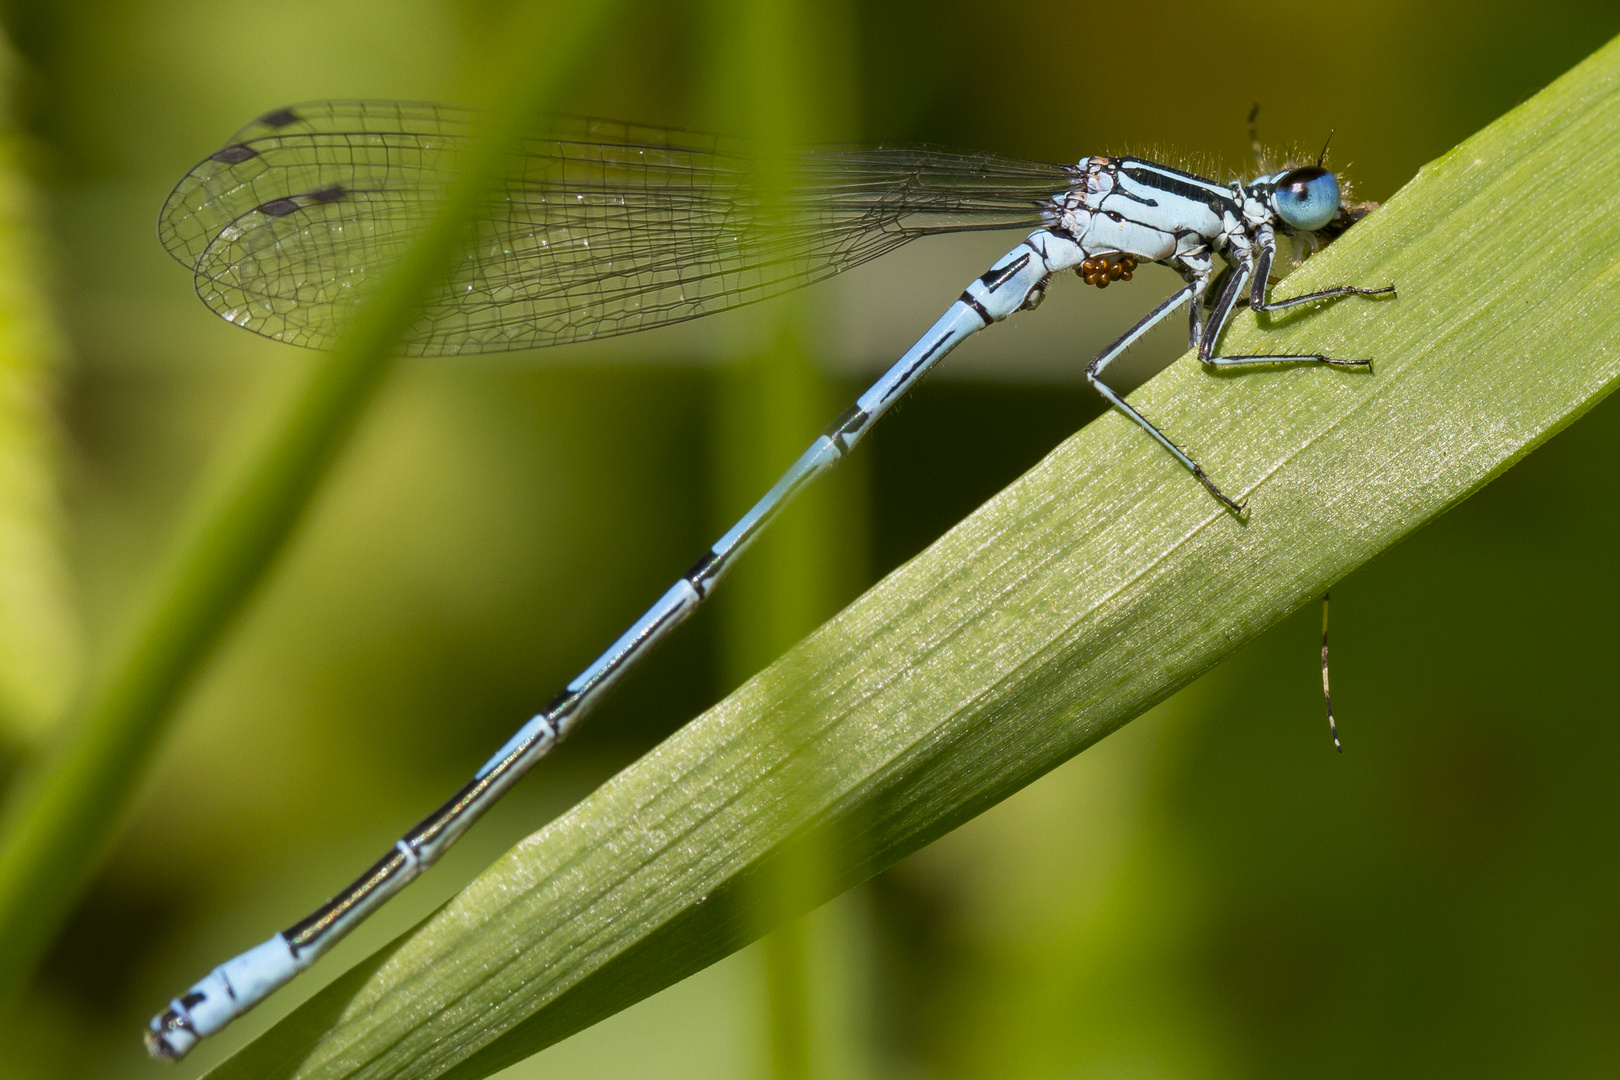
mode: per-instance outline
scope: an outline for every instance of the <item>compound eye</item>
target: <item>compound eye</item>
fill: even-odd
[[[1321,166],[1307,166],[1289,172],[1278,180],[1273,197],[1274,208],[1283,221],[1294,228],[1306,231],[1313,231],[1323,228],[1334,218],[1340,207],[1340,188],[1333,174]]]

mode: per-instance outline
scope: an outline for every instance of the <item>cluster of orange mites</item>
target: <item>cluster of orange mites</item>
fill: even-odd
[[[1115,261],[1111,261],[1106,257],[1097,256],[1084,260],[1077,271],[1086,284],[1104,288],[1111,282],[1117,280],[1129,281],[1138,265],[1137,260],[1129,256],[1121,256]]]

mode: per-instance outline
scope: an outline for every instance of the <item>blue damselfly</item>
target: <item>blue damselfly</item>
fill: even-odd
[[[1066,166],[924,146],[832,146],[788,158],[780,191],[762,195],[747,147],[712,136],[577,118],[553,118],[514,151],[507,181],[470,231],[460,257],[402,343],[407,354],[440,355],[515,350],[622,335],[725,310],[819,281],[929,234],[1014,228],[1034,230],[967,288],[932,327],[799,457],[762,499],[614,643],[490,758],[467,784],[339,895],[279,935],[216,968],[151,1022],[146,1043],[154,1057],[176,1059],[289,980],[439,857],[481,814],[583,719],[617,680],[707,598],[746,547],[797,492],[849,452],[889,407],[965,338],[1016,312],[1037,307],[1055,276],[1069,270],[1099,288],[1129,278],[1143,262],[1166,264],[1184,283],[1084,368],[1097,392],[1157,441],[1232,514],[1244,510],[1193,459],[1108,385],[1107,369],[1132,343],[1183,306],[1190,308],[1190,346],[1211,369],[1305,362],[1370,369],[1371,361],[1316,355],[1220,355],[1219,337],[1241,303],[1263,312],[1394,290],[1342,285],[1274,302],[1266,296],[1280,234],[1313,247],[1351,225],[1365,209],[1344,205],[1338,180],[1321,162],[1266,170],[1251,180],[1221,182],[1139,158],[1096,156]],[[276,340],[318,349],[331,343],[371,280],[387,273],[433,213],[467,148],[478,115],[464,109],[409,103],[336,102],[297,106],[265,114],[186,174],[163,208],[159,231],[166,248],[192,272],[201,299],[228,321]]]

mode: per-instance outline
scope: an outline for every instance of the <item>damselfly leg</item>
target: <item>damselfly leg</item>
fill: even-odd
[[[1394,295],[1395,286],[1368,288],[1340,285],[1280,301],[1265,300],[1267,277],[1275,255],[1275,237],[1270,225],[1256,229],[1257,258],[1247,252],[1234,253],[1234,264],[1218,278],[1218,295],[1206,318],[1204,303],[1210,281],[1208,264],[1198,267],[1189,282],[1091,361],[1086,370],[1087,381],[1113,406],[1137,424],[1168,450],[1207,490],[1234,514],[1242,514],[1245,504],[1226,495],[1195,460],[1102,380],[1105,369],[1147,330],[1184,303],[1191,301],[1190,342],[1200,362],[1213,369],[1308,363],[1372,370],[1372,359],[1342,359],[1319,354],[1215,354],[1216,345],[1248,289],[1250,306],[1261,312],[1282,310],[1303,304],[1330,301],[1341,297]]]
[[[1234,270],[1227,279],[1216,309],[1201,339],[1196,346],[1200,362],[1213,368],[1231,368],[1296,363],[1313,363],[1372,371],[1372,359],[1341,359],[1319,354],[1245,354],[1213,355],[1219,334],[1229,320],[1246,284],[1252,280],[1248,305],[1255,311],[1264,313],[1285,310],[1302,305],[1326,302],[1349,296],[1371,297],[1396,294],[1394,285],[1370,288],[1347,285],[1338,285],[1282,300],[1268,301],[1266,295],[1269,273],[1275,257],[1275,235],[1270,225],[1256,229],[1256,244],[1260,254],[1251,261],[1241,255]]]
[[[1196,286],[1189,284],[1175,292],[1091,361],[1085,371],[1087,380],[1112,406],[1138,425],[1174,456],[1210,493],[1234,514],[1243,513],[1243,505],[1227,496],[1208,476],[1199,464],[1172,441],[1157,427],[1127,402],[1123,396],[1105,383],[1102,377],[1108,366],[1150,329],[1191,299],[1197,305]]]

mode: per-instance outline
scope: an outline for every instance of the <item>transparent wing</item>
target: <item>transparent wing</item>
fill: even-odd
[[[473,228],[452,273],[407,337],[406,352],[430,355],[506,351],[626,334],[732,308],[832,276],[929,233],[1037,226],[1074,177],[1069,167],[923,146],[838,146],[809,150],[791,160],[772,214],[762,214],[757,173],[744,145],[708,135],[569,117],[548,118],[515,154],[509,181]],[[158,228],[167,250],[193,271],[198,295],[223,318],[272,339],[315,348],[330,346],[366,281],[386,273],[433,214],[465,151],[479,115],[469,109],[414,103],[332,102],[297,106],[264,115],[188,173],[164,205]]]

